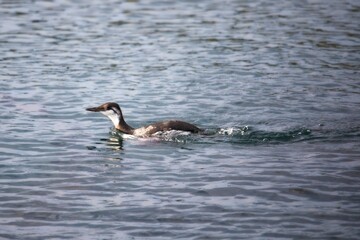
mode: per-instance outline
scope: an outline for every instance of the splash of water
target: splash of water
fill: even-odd
[[[267,131],[257,130],[249,126],[245,126],[241,127],[234,127],[214,129],[205,129],[204,133],[198,134],[193,134],[189,132],[173,130],[168,131],[158,132],[147,138],[141,138],[126,134],[123,134],[115,130],[110,131],[112,137],[116,137],[124,139],[135,139],[139,141],[161,141],[183,143],[189,142],[204,143],[211,143],[226,142],[238,144],[275,144],[295,142],[308,140],[312,138],[312,130],[305,128],[300,128],[281,131]]]

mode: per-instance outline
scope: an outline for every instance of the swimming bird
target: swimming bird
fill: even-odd
[[[147,137],[157,132],[163,132],[173,130],[186,131],[194,133],[202,132],[203,130],[192,124],[183,121],[175,120],[170,120],[158,122],[138,128],[134,128],[127,124],[124,118],[120,106],[116,103],[112,102],[108,102],[96,107],[86,108],[86,111],[99,112],[106,116],[111,120],[114,125],[116,129],[123,133],[141,137]]]

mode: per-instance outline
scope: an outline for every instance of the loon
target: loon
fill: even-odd
[[[124,118],[120,106],[116,103],[112,102],[108,102],[96,107],[86,108],[86,111],[99,112],[108,117],[113,123],[116,129],[123,133],[141,137],[148,137],[157,132],[175,130],[186,131],[194,133],[198,133],[203,131],[203,130],[192,124],[183,121],[175,120],[170,120],[158,122],[145,126],[138,128],[134,128],[127,124]]]

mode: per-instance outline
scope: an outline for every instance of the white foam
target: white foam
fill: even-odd
[[[230,135],[239,134],[244,135],[249,129],[249,127],[247,126],[245,126],[240,128],[238,127],[233,127],[225,128],[221,128],[218,132],[218,134],[225,135]]]

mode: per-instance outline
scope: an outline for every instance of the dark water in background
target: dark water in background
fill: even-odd
[[[1,0],[0,8],[0,239],[9,239],[316,239],[360,239],[360,86],[359,82],[360,56],[360,2],[355,0],[335,1],[128,1],[17,1]],[[116,101],[121,105],[128,123],[137,126],[162,119],[175,118],[187,120],[207,129],[209,136],[165,136],[163,141],[123,138],[110,130],[111,122],[102,116],[84,111],[85,107],[94,106],[107,101]]]

